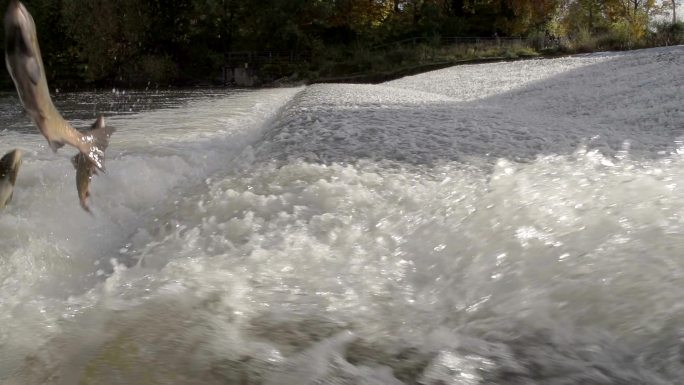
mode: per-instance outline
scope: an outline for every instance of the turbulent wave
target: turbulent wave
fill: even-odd
[[[498,64],[500,82],[466,81],[452,72],[481,68],[450,69],[377,86],[329,85],[239,93],[233,96],[194,100],[177,109],[162,109],[111,118],[119,130],[112,142],[108,174],[93,181],[95,219],[80,213],[66,156],[30,151],[17,202],[0,216],[0,382],[10,384],[454,384],[679,384],[684,376],[684,308],[681,301],[684,239],[684,145],[681,141],[682,110],[666,100],[674,95],[681,102],[681,85],[671,84],[649,91],[641,119],[606,125],[611,106],[625,106],[646,80],[638,78],[618,86],[631,92],[596,91],[614,95],[608,105],[585,105],[588,115],[575,115],[552,101],[560,85],[632,63],[636,73],[657,61],[664,70],[648,79],[655,85],[682,68],[681,47],[672,49],[543,61],[548,76],[540,79],[538,61]],[[38,139],[13,131],[2,133],[3,149],[9,136],[37,147]],[[477,90],[483,82],[508,91]],[[470,87],[465,99],[448,90]],[[563,88],[581,94],[587,84]]]

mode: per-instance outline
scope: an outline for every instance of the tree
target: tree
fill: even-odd
[[[672,23],[673,25],[677,23],[676,9],[678,4],[677,5],[678,1],[676,0],[670,0],[670,2],[672,9]]]
[[[639,41],[646,35],[651,14],[655,7],[655,0],[605,0],[607,12],[612,21],[618,26],[623,25],[627,28],[628,32],[633,40]]]
[[[121,0],[114,2],[93,0],[63,1],[62,15],[64,27],[76,46],[76,53],[79,59],[85,63],[84,76],[87,81],[97,81],[113,77],[121,77],[124,69],[132,64],[136,58],[147,44],[146,39],[150,22],[148,8],[138,0]]]
[[[561,17],[560,15],[561,34],[569,34],[588,33],[593,34],[603,30],[608,30],[612,21],[608,21],[606,10],[606,1],[590,0],[571,0],[564,3],[560,8]]]
[[[560,0],[464,0],[464,9],[476,16],[484,17],[493,21],[494,29],[501,33],[509,35],[525,35],[534,30],[542,29],[548,22],[552,20],[560,5]]]

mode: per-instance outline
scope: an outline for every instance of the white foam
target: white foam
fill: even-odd
[[[323,85],[291,90],[270,90],[112,119],[120,128],[113,140],[108,175],[96,178],[93,188],[95,219],[79,212],[67,158],[55,163],[52,154],[30,154],[22,174],[22,196],[0,218],[0,352],[0,379],[7,384],[69,383],[118,384],[140,383],[209,384],[335,384],[624,383],[669,384],[683,378],[681,282],[684,272],[680,251],[684,248],[684,173],[680,126],[681,85],[663,83],[666,76],[681,74],[681,48],[610,55],[584,56],[546,61],[543,76],[537,62],[499,63],[496,68],[511,72],[511,83],[497,86],[504,72],[482,89],[482,77],[459,78],[457,87],[443,91],[459,69],[446,70],[381,86]],[[644,118],[616,120],[614,125],[603,124],[613,108],[639,101]],[[612,97],[578,103],[587,114],[578,114],[571,101],[593,93]],[[628,74],[650,74],[614,80],[618,69]],[[419,93],[410,88],[426,80]]]

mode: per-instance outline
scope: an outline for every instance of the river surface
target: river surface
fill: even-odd
[[[331,85],[253,90],[123,91],[54,94],[58,109],[78,128],[89,126],[100,112],[116,130],[106,154],[107,172],[92,179],[92,215],[80,210],[70,158],[76,151],[68,146],[54,154],[22,113],[15,94],[0,94],[0,153],[19,147],[25,154],[13,201],[0,215],[0,383],[4,385],[58,384],[182,384],[347,385],[608,384],[684,384],[684,87],[684,46],[626,53],[456,67],[377,85]]]

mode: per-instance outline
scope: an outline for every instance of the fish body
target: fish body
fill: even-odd
[[[22,159],[22,154],[20,150],[16,149],[4,155],[0,160],[0,209],[1,209],[11,202],[13,195],[14,187]]]
[[[90,197],[89,188],[92,176],[97,174],[97,170],[93,163],[81,153],[77,153],[72,159],[72,163],[76,171],[76,182],[77,190],[81,207],[86,211],[90,213],[91,212],[87,202],[89,197]]]
[[[4,17],[5,35],[5,59],[7,68],[12,78],[21,102],[27,113],[46,139],[52,150],[56,151],[65,144],[69,144],[77,149],[94,163],[98,169],[104,169],[104,148],[107,144],[107,136],[98,136],[99,132],[92,132],[84,134],[75,129],[63,118],[54,105],[50,97],[34,21],[32,17],[23,4],[17,0],[11,0]]]
[[[71,160],[73,165],[76,170],[76,182],[77,190],[81,207],[86,211],[90,213],[90,209],[88,205],[88,198],[90,197],[89,188],[92,177],[97,174],[97,167],[93,161],[82,153],[77,153]],[[107,138],[106,144],[110,136],[115,130],[114,128],[105,126],[104,118],[100,116],[91,127],[90,131],[88,131],[88,134],[102,136]],[[101,149],[106,150],[106,145]]]

